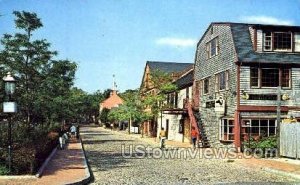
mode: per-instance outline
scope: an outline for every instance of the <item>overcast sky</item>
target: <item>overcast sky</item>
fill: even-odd
[[[15,10],[36,12],[45,26],[35,33],[37,38],[46,38],[52,45],[52,49],[58,51],[58,58],[71,60],[77,62],[79,66],[76,76],[75,86],[79,87],[88,92],[107,89],[112,87],[112,77],[114,73],[119,91],[138,88],[140,85],[146,61],[166,61],[194,63],[196,44],[211,22],[237,22],[256,23],[300,25],[300,0],[211,0],[91,0],[0,0],[0,13],[4,15],[0,17],[0,34],[15,32],[12,12]]]

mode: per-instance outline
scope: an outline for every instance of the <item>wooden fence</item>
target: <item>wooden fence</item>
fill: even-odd
[[[280,155],[285,157],[296,158],[296,159],[300,158],[300,123],[298,122],[294,123],[281,123],[280,128]]]

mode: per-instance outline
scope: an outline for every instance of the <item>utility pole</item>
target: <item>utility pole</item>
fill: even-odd
[[[280,131],[281,115],[281,86],[278,86],[277,91],[277,127],[276,131],[277,139],[277,150],[280,157]]]

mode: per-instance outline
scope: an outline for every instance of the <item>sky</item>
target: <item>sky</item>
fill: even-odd
[[[114,74],[119,91],[123,92],[127,89],[135,89],[140,87],[146,61],[158,61],[173,62],[194,63],[195,52],[197,43],[211,22],[237,22],[269,24],[300,25],[300,0],[202,0],[0,0],[0,37],[5,33],[14,33],[21,30],[15,30],[13,11],[28,11],[36,13],[43,23],[43,27],[34,33],[36,39],[44,38],[51,43],[51,49],[58,51],[57,59],[67,59],[75,62],[79,65],[76,75],[75,86],[92,93],[98,90],[102,91],[112,87]]]

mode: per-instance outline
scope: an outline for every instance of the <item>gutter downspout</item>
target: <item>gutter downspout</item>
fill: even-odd
[[[235,112],[234,118],[235,126],[235,131],[234,136],[235,134],[234,142],[237,152],[241,152],[241,136],[240,119],[240,72],[241,64],[238,62],[236,62],[237,66],[237,89],[236,87],[237,93],[237,108]]]

